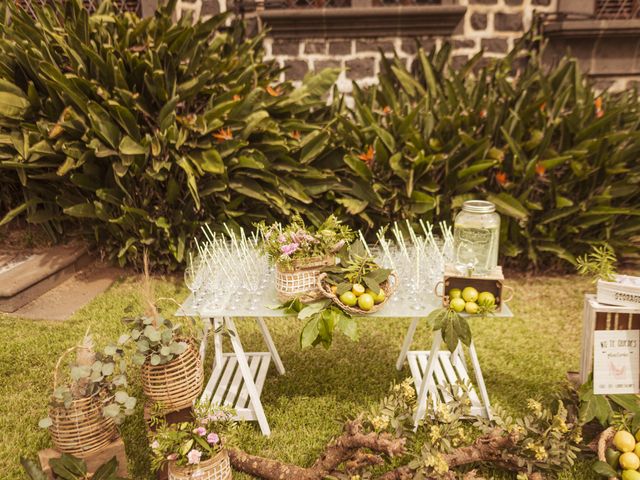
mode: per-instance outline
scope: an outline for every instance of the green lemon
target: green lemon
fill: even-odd
[[[612,448],[607,448],[605,452],[605,458],[607,462],[612,468],[617,469],[619,465],[619,459],[621,455],[621,453],[617,451]]]
[[[374,299],[371,295],[367,293],[364,293],[358,297],[358,305],[362,310],[367,311],[371,310],[374,304]]]
[[[478,298],[478,292],[475,288],[471,287],[467,287],[462,290],[462,298],[467,302],[475,302]]]
[[[637,442],[640,442],[640,430],[638,430],[635,434],[635,438]]]
[[[477,302],[479,306],[490,307],[494,306],[495,304],[495,296],[490,292],[488,292],[484,291],[486,292],[481,292],[478,296]]]
[[[624,470],[637,470],[640,466],[640,459],[635,453],[631,452],[626,452],[621,455],[619,459],[619,463],[620,467]]]
[[[364,292],[369,294],[373,297],[375,304],[377,304],[381,303],[385,300],[386,296],[385,291],[381,288],[378,294],[374,293],[372,290],[368,289]]]
[[[624,470],[622,473],[622,480],[640,480],[640,474],[638,471],[632,470]]]
[[[635,449],[636,443],[634,436],[630,433],[626,431],[622,430],[616,433],[613,439],[613,445],[620,451],[624,453],[631,452]]]
[[[340,301],[344,304],[348,306],[352,306],[356,305],[357,301],[357,297],[355,295],[352,291],[346,291],[339,297]]]
[[[450,290],[449,289],[448,295],[450,299],[458,298],[461,297],[461,290],[458,288],[454,288]]]
[[[450,308],[459,313],[463,311],[464,311],[466,303],[462,298],[456,297],[458,298],[453,298],[450,302]]]
[[[365,293],[365,287],[362,285],[357,283],[352,286],[352,291],[355,296],[358,297]]]
[[[479,308],[478,304],[474,302],[468,301],[465,305],[464,309],[466,313],[471,314],[477,314]]]

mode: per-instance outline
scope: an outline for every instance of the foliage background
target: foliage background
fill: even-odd
[[[353,103],[335,94],[329,105],[325,100],[338,72],[329,70],[307,77],[301,87],[278,82],[280,68],[262,59],[261,36],[247,39],[239,22],[225,28],[223,16],[195,24],[170,21],[173,2],[153,18],[141,20],[130,14],[115,15],[107,1],[90,17],[76,0],[66,0],[58,10],[40,9],[37,22],[10,5],[12,17],[0,26],[0,202],[5,224],[18,215],[43,226],[53,239],[78,230],[120,264],[139,265],[143,248],[148,248],[156,268],[172,270],[183,262],[189,243],[204,222],[222,230],[224,224],[251,226],[256,220],[285,220],[296,210],[316,226],[331,212],[367,233],[393,220],[450,220],[465,199],[481,197],[495,202],[503,218],[501,237],[503,261],[526,268],[569,265],[592,244],[608,240],[619,254],[637,255],[640,226],[640,113],[636,91],[598,95],[570,57],[550,69],[542,66],[533,34],[528,32],[504,59],[481,60],[481,52],[458,71],[449,67],[449,45],[428,53],[420,49],[411,72],[396,58],[384,62],[379,85],[363,89],[354,84]]]

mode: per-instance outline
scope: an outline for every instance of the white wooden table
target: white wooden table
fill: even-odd
[[[284,312],[269,307],[278,303],[274,289],[266,289],[260,297],[250,302],[237,297],[224,308],[213,308],[205,300],[195,303],[194,295],[190,295],[175,315],[182,316],[198,316],[204,320],[205,330],[200,348],[201,359],[205,358],[208,336],[212,333],[214,345],[214,357],[212,373],[200,399],[217,404],[224,404],[235,408],[238,420],[258,421],[263,435],[270,435],[270,428],[260,398],[269,366],[272,360],[279,374],[284,374],[285,370],[264,318],[273,317],[288,317]],[[428,400],[436,404],[441,401],[448,401],[438,389],[438,385],[470,382],[465,355],[460,344],[452,354],[441,349],[443,341],[440,331],[435,331],[430,350],[409,351],[418,323],[432,311],[441,307],[441,298],[427,294],[423,299],[423,305],[417,310],[392,296],[382,310],[368,316],[383,318],[410,318],[411,322],[405,336],[401,351],[396,364],[397,369],[401,370],[406,359],[409,364],[418,396],[418,406],[414,417],[415,425],[425,416]],[[473,341],[468,351],[480,396],[472,385],[469,393],[472,404],[472,414],[491,418],[490,403]],[[268,352],[245,352],[235,325],[236,318],[250,318],[256,321],[265,342]],[[224,353],[222,346],[223,327],[228,331],[233,353]],[[509,306],[504,305],[501,312],[494,317],[512,317]],[[495,321],[493,317],[488,317],[487,323]]]

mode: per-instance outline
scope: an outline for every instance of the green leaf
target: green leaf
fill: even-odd
[[[317,317],[312,317],[306,324],[302,330],[300,340],[301,348],[307,348],[314,345],[319,334],[319,330],[318,326],[319,320]]]
[[[361,200],[350,198],[338,198],[336,202],[344,206],[349,214],[353,215],[357,215],[365,210],[369,203],[369,202],[365,200]]]
[[[20,120],[24,118],[25,114],[30,107],[30,103],[26,96],[4,91],[0,91],[0,116],[16,119]]]
[[[41,428],[46,429],[52,426],[53,424],[52,419],[49,417],[44,417],[46,418],[42,418],[38,423],[38,426]]]
[[[347,165],[358,175],[367,181],[371,181],[373,177],[371,171],[364,161],[351,155],[345,155],[344,160]]]
[[[109,418],[113,418],[118,416],[120,412],[120,406],[117,404],[112,403],[103,408],[103,414],[104,416]]]
[[[204,171],[213,174],[224,174],[225,170],[225,166],[222,158],[216,149],[210,149],[202,151],[192,151],[189,155],[193,162],[199,166]]]
[[[375,279],[368,275],[363,277],[363,281],[368,288],[373,291],[376,295],[379,294],[380,290],[381,290],[380,285]]]
[[[341,313],[338,318],[335,327],[353,341],[358,341],[358,336],[357,323],[351,316]]]
[[[110,459],[110,460],[99,467],[95,472],[91,479],[92,480],[115,480],[118,466],[118,462],[115,456]]]
[[[23,203],[17,207],[11,210],[4,216],[0,222],[0,227],[8,223],[23,212],[39,203],[39,199],[32,199]]]
[[[492,194],[487,194],[487,200],[495,204],[498,211],[501,213],[519,220],[524,221],[528,219],[529,215],[529,211],[515,198],[511,195],[505,192],[503,192],[496,195]]]
[[[90,203],[81,203],[65,208],[64,208],[63,212],[68,215],[73,217],[82,218],[96,218],[95,206]]]
[[[611,467],[607,462],[599,461],[595,461],[592,467],[593,470],[600,475],[608,477],[612,477],[617,478],[618,474],[616,470]]]
[[[49,480],[49,477],[42,470],[38,463],[30,459],[24,457],[20,457],[20,462],[25,472],[31,480]]]
[[[331,300],[327,299],[306,305],[298,314],[298,319],[304,320],[318,314],[326,308],[331,304]]]
[[[343,282],[339,284],[338,284],[336,289],[336,293],[339,297],[340,296],[344,293],[352,289],[353,285],[352,283],[348,282]]]
[[[301,147],[300,162],[304,164],[308,164],[317,158],[325,149],[330,139],[329,133],[320,130],[316,130],[305,136],[301,142]]]
[[[120,142],[119,146],[119,150],[122,154],[129,155],[144,155],[148,153],[148,148],[138,143],[130,137],[125,135]]]

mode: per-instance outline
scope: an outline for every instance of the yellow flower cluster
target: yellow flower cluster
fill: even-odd
[[[561,433],[566,433],[570,430],[569,429],[564,419],[556,415],[554,418],[554,422],[553,422],[555,429]]]
[[[530,411],[536,415],[539,416],[542,414],[542,410],[543,408],[540,402],[537,401],[530,398],[527,402],[527,406]]]
[[[373,426],[376,431],[384,430],[388,427],[390,419],[387,415],[381,415],[375,417],[371,419],[371,422]]]
[[[439,426],[437,425],[432,425],[430,428],[429,438],[432,444],[434,444],[443,437]]]
[[[541,461],[545,461],[548,457],[548,455],[543,445],[540,445],[534,444],[530,446],[529,445],[529,450],[531,450],[533,454],[534,453],[536,460]]]
[[[415,390],[413,386],[413,378],[407,378],[400,384],[396,384],[394,387],[394,392],[401,393],[403,398],[408,401],[413,400],[416,395]]]
[[[439,403],[436,409],[437,417],[441,422],[447,423],[451,423],[455,419],[447,403]]]
[[[439,454],[434,454],[428,456],[425,460],[425,466],[433,469],[436,473],[441,474],[447,473],[449,470],[449,466],[443,456]]]

